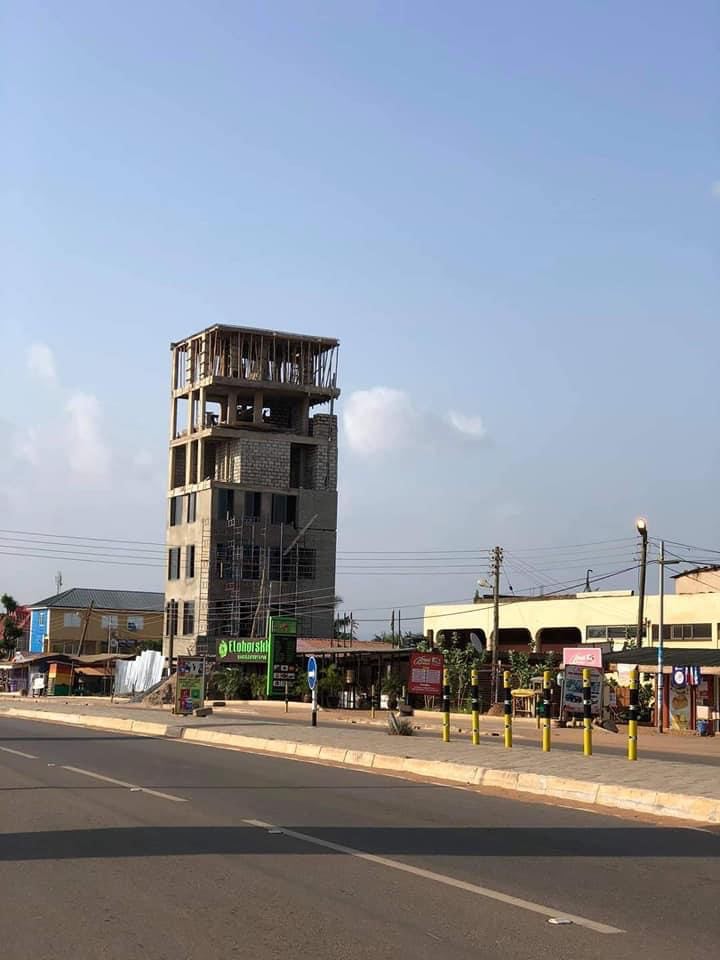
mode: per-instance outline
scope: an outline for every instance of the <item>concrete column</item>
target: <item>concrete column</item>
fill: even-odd
[[[205,420],[206,394],[206,389],[204,386],[200,388],[198,393],[199,397],[198,424],[198,429],[204,429],[206,425]]]
[[[255,391],[253,405],[253,420],[254,424],[262,424],[263,420],[262,416],[262,412],[264,400],[263,391]]]
[[[229,391],[227,398],[227,423],[234,426],[237,422],[237,391]]]
[[[186,487],[195,482],[191,474],[191,463],[192,459],[191,455],[192,443],[190,440],[185,446],[186,463],[185,466],[185,485]]]
[[[205,447],[205,439],[200,439],[197,441],[198,445],[198,470],[197,481],[199,484],[202,480],[204,475]]]

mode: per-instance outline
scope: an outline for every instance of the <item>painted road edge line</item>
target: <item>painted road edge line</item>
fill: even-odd
[[[136,791],[142,792],[160,798],[175,802],[188,802],[187,798],[180,797],[144,787],[140,785],[126,782],[87,770],[68,765],[62,765],[62,769],[81,775],[85,776],[115,785],[124,787]]]
[[[0,747],[0,751],[13,755],[21,757],[28,759],[39,759],[37,756],[17,750],[5,747]]]
[[[566,919],[577,925],[601,934],[617,934],[627,932],[612,926],[501,892],[408,864],[404,862],[383,857],[322,839],[284,827],[253,819],[243,819],[242,822],[253,827],[280,832],[286,836],[346,855],[451,887],[504,904],[548,917]]]

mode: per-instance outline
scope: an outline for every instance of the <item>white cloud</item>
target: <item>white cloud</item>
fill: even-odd
[[[470,416],[451,410],[448,414],[447,418],[451,426],[460,433],[470,436],[478,438],[485,436],[486,431],[482,419],[478,416]]]
[[[69,465],[73,472],[88,480],[102,478],[109,469],[110,453],[102,438],[101,422],[102,416],[100,406],[95,396],[78,391],[72,394],[65,407],[65,411],[68,415],[66,453]]]
[[[481,417],[450,411],[444,418],[431,411],[427,412],[419,410],[406,392],[385,386],[378,386],[370,389],[353,392],[345,403],[343,417],[344,435],[351,451],[361,456],[370,456],[377,453],[401,450],[422,445],[433,445],[458,434],[477,439],[484,437],[486,433]]]
[[[713,197],[720,200],[720,180],[717,180],[712,183],[711,188],[711,192]]]
[[[38,379],[50,382],[55,382],[56,378],[56,370],[54,356],[50,347],[44,343],[37,342],[32,344],[29,348],[27,354],[27,367],[32,376]]]
[[[408,446],[416,439],[420,425],[420,416],[415,409],[409,396],[402,391],[389,387],[379,386],[366,390],[357,391],[350,395],[344,407],[343,419],[345,436],[351,450],[363,456]]]
[[[38,429],[33,426],[29,426],[21,431],[17,430],[13,436],[12,453],[17,460],[27,463],[33,466],[39,466],[42,460],[41,449],[41,443]]]

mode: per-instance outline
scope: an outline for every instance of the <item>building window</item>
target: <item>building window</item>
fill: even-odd
[[[245,517],[249,519],[259,519],[261,515],[261,494],[258,492],[248,492],[245,493]]]
[[[194,601],[185,601],[183,605],[183,635],[190,635],[194,633]]]
[[[197,495],[194,491],[187,495],[187,523],[189,524],[196,521],[197,509]]]
[[[315,579],[316,575],[316,550],[309,548],[298,548],[298,579]]]
[[[246,580],[258,580],[260,577],[260,547],[247,544],[244,544],[242,550],[242,570],[241,579]]]
[[[663,641],[707,641],[712,639],[712,623],[696,623],[694,624],[663,624]],[[652,630],[652,635],[653,641],[657,642],[658,638],[658,625],[653,625]]]
[[[138,632],[144,630],[144,617],[137,615],[127,616],[127,630],[130,632]]]
[[[217,518],[220,520],[229,520],[233,519],[235,515],[234,496],[235,491],[232,489],[219,488],[217,492]]]
[[[296,509],[297,499],[295,496],[291,496],[280,494],[273,494],[272,499],[272,523],[277,524],[287,524],[294,525],[296,520]]]
[[[118,615],[102,615],[101,620],[101,627],[104,629],[117,629],[118,625]]]
[[[183,496],[179,495],[171,497],[170,502],[170,526],[174,526],[182,524],[182,520]]]
[[[65,613],[63,619],[63,627],[74,628],[80,627],[81,623],[81,618],[79,613]]]
[[[186,579],[193,579],[195,575],[195,545],[188,545],[186,548],[186,554],[185,573]]]
[[[180,576],[180,547],[173,547],[168,550],[168,580],[177,580]]]
[[[635,641],[637,634],[637,625],[630,624],[628,625],[594,625],[586,627],[586,636],[588,641],[592,640],[600,642],[617,641]],[[643,631],[643,636],[645,636],[646,631]]]
[[[171,600],[166,604],[165,611],[165,634],[174,636],[177,634],[178,624],[178,602],[175,600]]]

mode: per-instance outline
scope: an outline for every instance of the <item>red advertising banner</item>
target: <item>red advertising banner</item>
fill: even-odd
[[[444,663],[443,654],[420,652],[416,651],[410,654],[410,673],[408,687],[408,693],[430,696],[442,696],[442,679]]]

